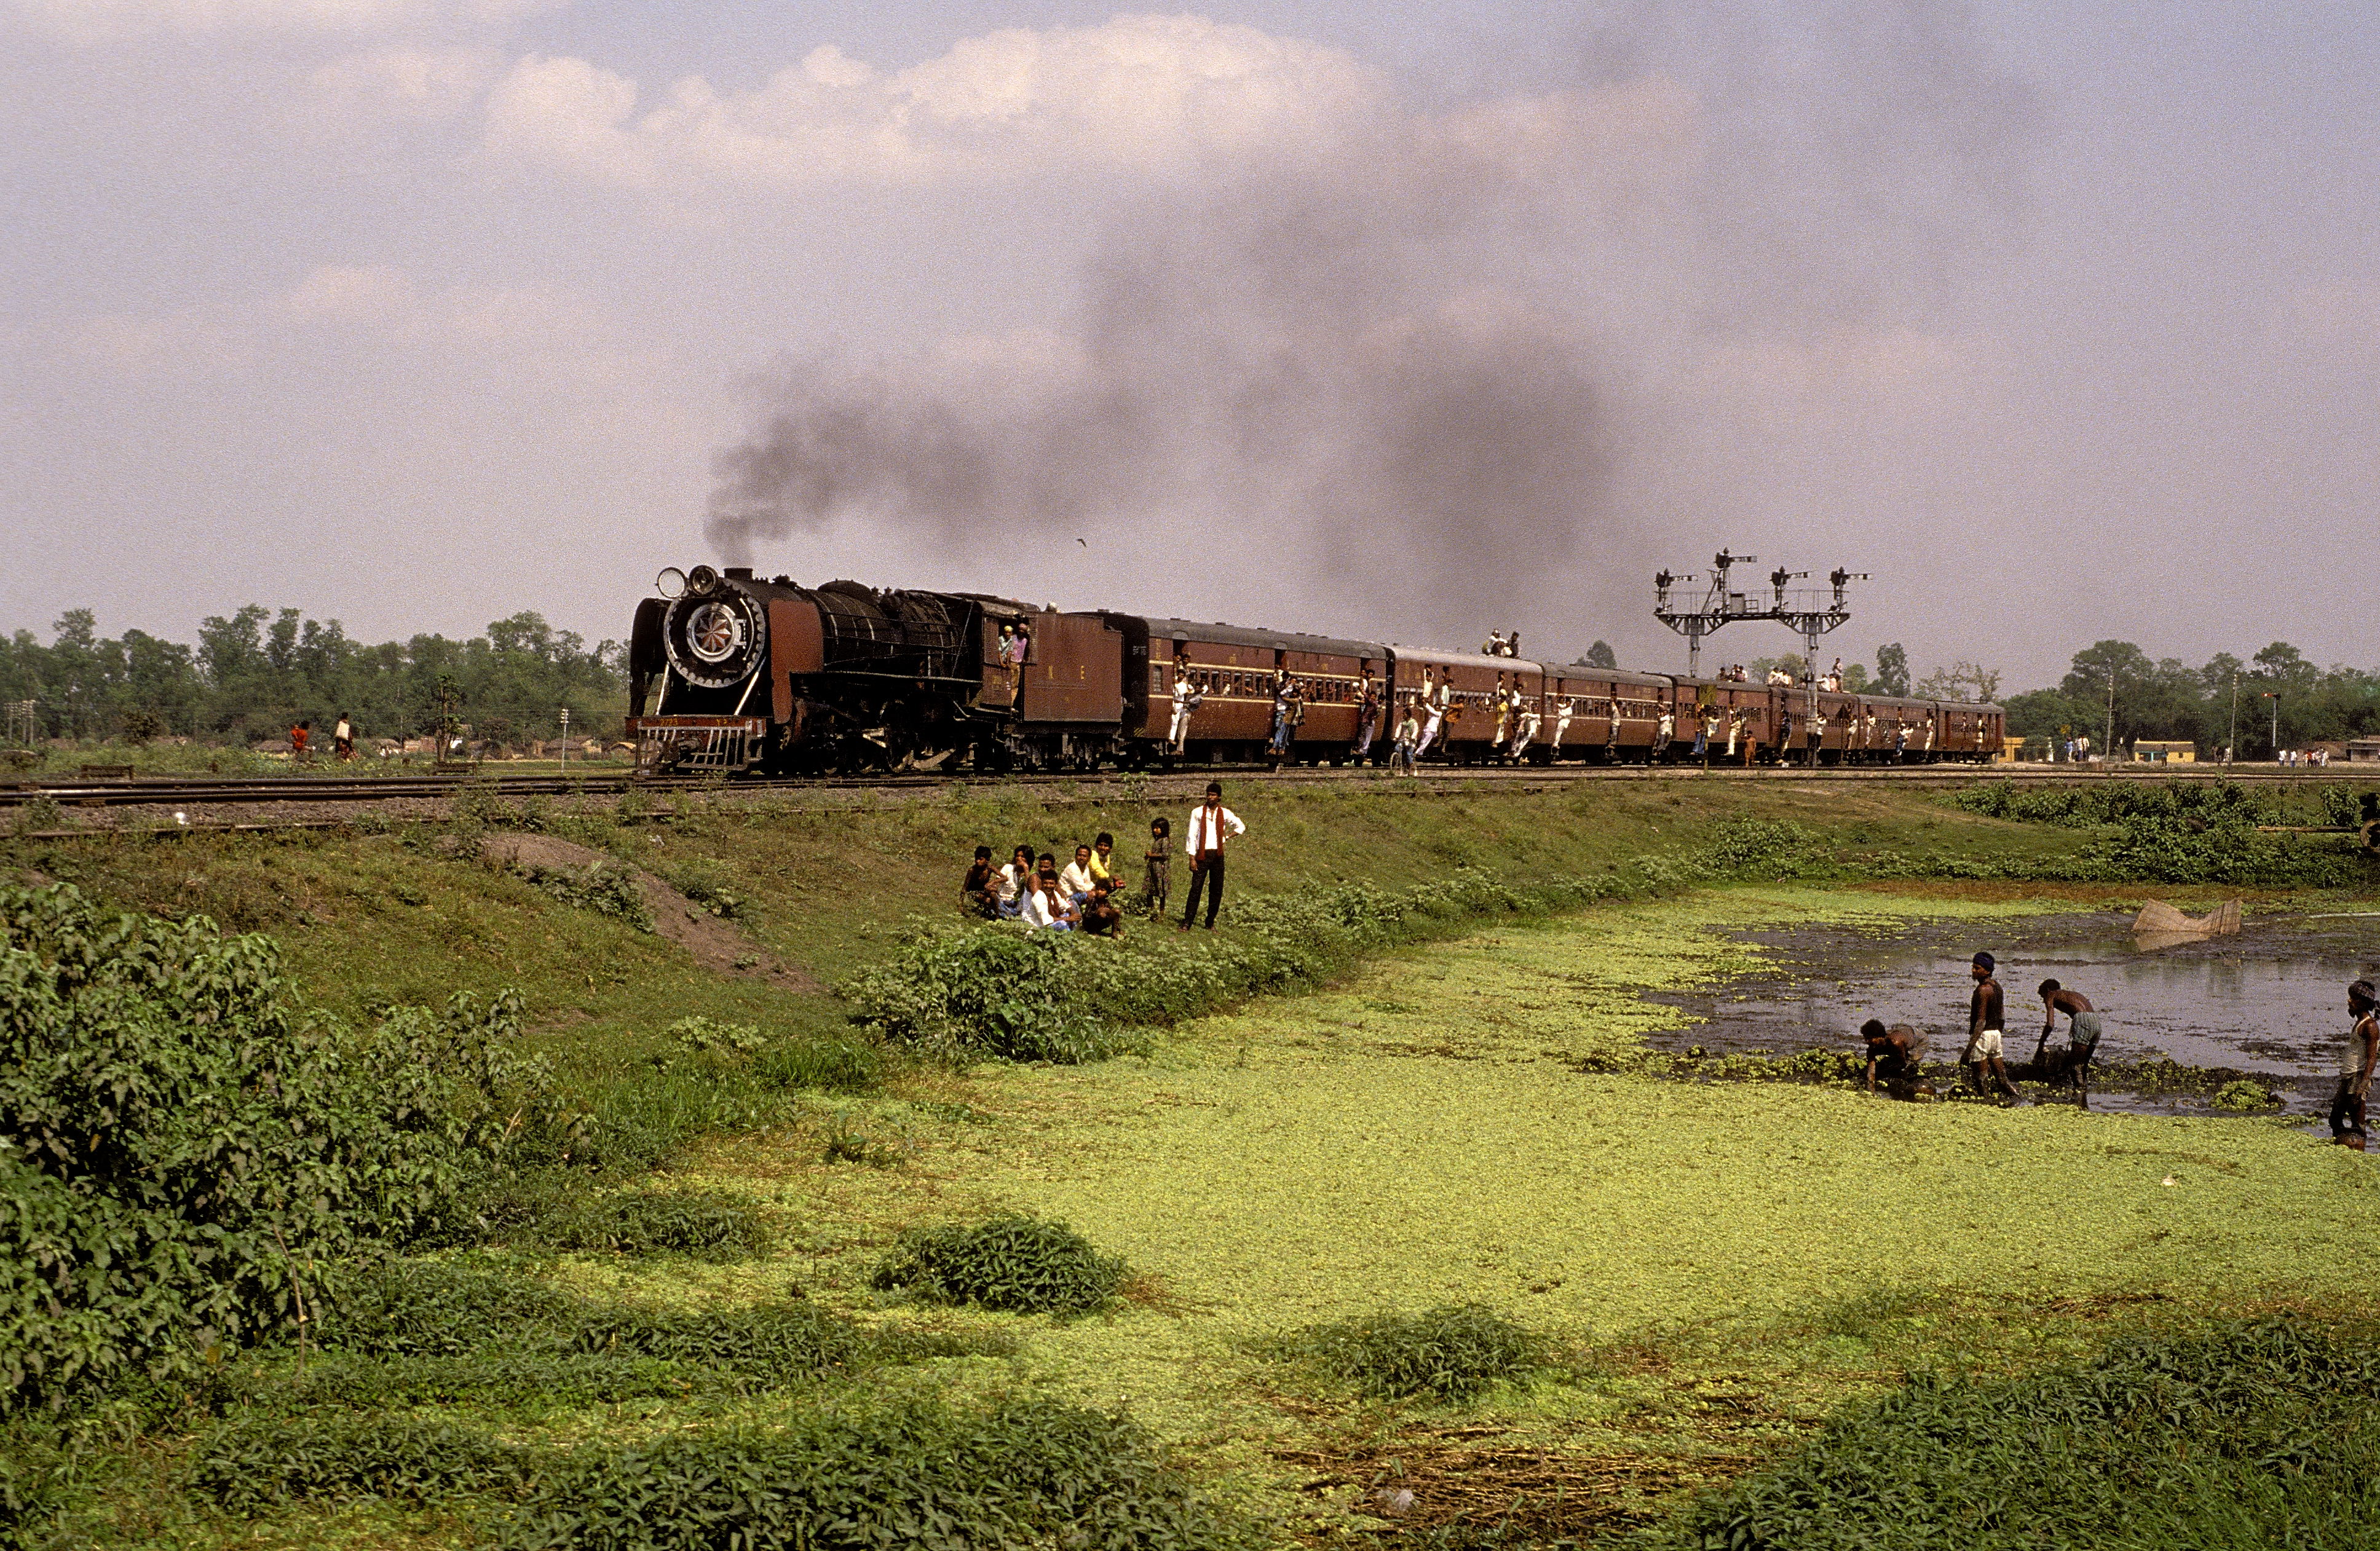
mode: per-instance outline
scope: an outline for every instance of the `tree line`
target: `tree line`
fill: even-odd
[[[2380,672],[2338,665],[2321,669],[2288,642],[2274,642],[2246,660],[2223,652],[2195,669],[2174,658],[2154,660],[2135,643],[2107,638],[2074,654],[2060,684],[2008,698],[2009,734],[2050,739],[2086,734],[2100,747],[2111,737],[2119,747],[2140,739],[2190,741],[2209,757],[2230,746],[2239,758],[2269,757],[2277,750],[2380,734]]]
[[[502,742],[556,736],[561,708],[569,707],[573,733],[615,733],[625,709],[625,647],[609,639],[592,645],[528,611],[492,623],[483,634],[457,641],[431,633],[373,645],[348,637],[338,620],[317,621],[290,607],[273,611],[253,604],[201,622],[195,646],[171,642],[133,628],[114,638],[100,636],[92,610],[69,610],[55,623],[49,645],[24,629],[0,644],[0,702],[31,702],[39,737],[145,742],[166,736],[239,744],[281,735],[301,720],[323,733],[342,712],[354,720],[359,740],[422,736],[436,731],[447,717],[471,725],[477,736]]]

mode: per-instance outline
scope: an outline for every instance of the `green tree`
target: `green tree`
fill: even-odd
[[[1911,679],[1907,653],[1901,644],[1896,642],[1879,646],[1876,654],[1876,684],[1879,694],[1894,697],[1907,697],[1911,691]]]
[[[1612,670],[1618,666],[1616,655],[1613,649],[1605,640],[1597,639],[1589,648],[1584,660],[1586,666]]]

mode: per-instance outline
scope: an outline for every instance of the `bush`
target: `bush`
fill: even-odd
[[[678,1254],[719,1264],[765,1255],[774,1239],[759,1208],[745,1197],[719,1189],[690,1187],[667,1191],[572,1196],[566,1205],[528,1224],[518,1241],[560,1250],[608,1252],[634,1255]]]
[[[516,1354],[552,1357],[569,1354],[631,1356],[734,1375],[752,1384],[783,1384],[881,1362],[903,1362],[982,1351],[979,1339],[929,1337],[896,1331],[874,1336],[842,1316],[798,1299],[723,1310],[692,1311],[595,1303],[552,1290],[513,1267],[414,1260],[381,1267],[361,1281],[323,1328],[326,1347],[358,1356],[455,1359]]]
[[[856,1015],[889,1037],[950,1054],[988,1055],[1006,1060],[1069,1063],[1099,1060],[1123,1048],[1107,1036],[1101,1022],[1061,970],[1063,953],[1077,945],[1057,933],[1027,935],[1013,927],[987,927],[976,929],[929,934],[911,939],[892,961],[864,973],[844,988],[858,1009]]]
[[[189,1477],[193,1489],[238,1512],[298,1499],[367,1496],[431,1499],[463,1492],[516,1490],[526,1482],[530,1456],[524,1450],[498,1443],[483,1433],[442,1420],[335,1414],[293,1418],[244,1418],[218,1428],[200,1439],[192,1452]]]
[[[1359,883],[1241,901],[1231,935],[1185,942],[1171,933],[1148,932],[1121,942],[1059,933],[1025,934],[1008,924],[924,929],[911,936],[892,957],[842,987],[857,1020],[888,1038],[949,1056],[1072,1062],[1098,1060],[1142,1048],[1123,1028],[1172,1023],[1250,996],[1308,988],[1349,969],[1364,952],[1467,925],[1483,916],[1532,915],[1588,903],[1627,890],[1616,881],[1577,878],[1519,891],[1481,873],[1391,891]]]
[[[624,921],[641,932],[652,932],[656,927],[640,880],[633,870],[602,859],[577,866],[553,866],[528,863],[516,864],[511,872],[565,904]]]
[[[1781,880],[1809,876],[1820,864],[1818,838],[1802,825],[1742,818],[1724,821],[1700,858],[1702,866],[1720,876]]]
[[[319,1339],[325,1347],[370,1355],[458,1356],[493,1348],[565,1347],[578,1325],[584,1304],[549,1288],[516,1266],[413,1260],[384,1263],[361,1275],[322,1323]]]
[[[289,1335],[335,1297],[341,1266],[427,1230],[465,1182],[500,1163],[523,1130],[555,1125],[545,1067],[519,1053],[517,1000],[455,999],[443,1012],[402,1009],[364,1033],[292,1013],[275,945],[261,937],[224,939],[205,918],[178,923],[103,910],[66,885],[33,891],[0,886],[0,1408],[48,1400],[133,1371],[192,1373],[206,1352]]]
[[[2011,1379],[1915,1378],[1890,1398],[1847,1412],[1787,1462],[1694,1502],[1662,1541],[1700,1551],[1898,1551],[1898,1547],[2181,1546],[2342,1545],[2366,1544],[2380,1498],[2380,1429],[2369,1418],[2380,1390],[2380,1345],[2281,1320],[2227,1326],[2208,1335],[2119,1342],[2097,1361]]]
[[[642,1398],[683,1399],[697,1394],[731,1393],[765,1387],[730,1372],[700,1368],[632,1352],[606,1351],[582,1352],[492,1351],[455,1356],[369,1358],[344,1353],[314,1354],[304,1363],[237,1364],[216,1379],[203,1397],[212,1412],[292,1412],[332,1407],[358,1410],[470,1403],[531,1409],[580,1408]]]
[[[1269,1355],[1305,1367],[1374,1398],[1391,1400],[1425,1398],[1449,1402],[1470,1400],[1500,1381],[1520,1378],[1546,1365],[1550,1349],[1544,1339],[1482,1304],[1442,1305],[1415,1315],[1378,1315],[1305,1327],[1268,1343]]]
[[[822,1412],[777,1427],[671,1435],[625,1450],[586,1450],[543,1477],[504,1533],[503,1545],[523,1550],[615,1551],[661,1546],[805,1547],[808,1551],[873,1551],[896,1545],[938,1547],[1062,1545],[1073,1551],[1203,1551],[1243,1543],[1233,1527],[1195,1496],[1146,1433],[1129,1420],[1044,1400],[1025,1400],[978,1412],[923,1400],[882,1409]]]
[[[973,1226],[954,1225],[915,1230],[904,1234],[897,1248],[873,1274],[870,1285],[880,1290],[905,1290],[929,1302],[975,1304],[999,1311],[1071,1315],[1096,1309],[1114,1295],[1128,1273],[1123,1259],[1104,1256],[1066,1224],[1008,1213]]]

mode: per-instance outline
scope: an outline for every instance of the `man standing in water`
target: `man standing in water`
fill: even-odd
[[[2011,1106],[2022,1101],[2006,1072],[2004,1059],[2004,995],[1994,975],[1997,962],[1990,952],[1977,952],[1973,959],[1970,971],[1975,984],[1971,999],[1970,1034],[1961,1062],[1968,1067],[1968,1078],[1978,1097],[1987,1097],[1982,1078],[1985,1072]]]
[[[1880,1019],[1869,1019],[1860,1031],[1867,1050],[1866,1085],[1869,1092],[1876,1093],[1879,1077],[1884,1081],[1886,1093],[1891,1097],[1906,1100],[1933,1096],[1934,1090],[1925,1080],[1919,1059],[1924,1041],[1915,1029],[1906,1024],[1885,1025]]]
[[[2101,1018],[2087,997],[2065,988],[2055,978],[2044,980],[2037,988],[2046,1005],[2046,1021],[2033,1063],[2036,1072],[2048,1072],[2045,1061],[2046,1040],[2055,1030],[2056,1016],[2062,1011],[2070,1015],[2070,1048],[2065,1054],[2063,1074],[2072,1082],[2083,1107],[2087,1108],[2086,1075],[2103,1030]]]
[[[2343,1051],[2339,1084],[2329,1116],[2334,1142],[2362,1151],[2367,1147],[2366,1104],[2376,1056],[2380,1056],[2380,1016],[2375,1016],[2375,1004],[2380,1004],[2380,993],[2370,979],[2358,979],[2348,989],[2349,1009],[2352,1021]]]

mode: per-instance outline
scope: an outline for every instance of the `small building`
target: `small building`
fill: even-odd
[[[2133,748],[2134,758],[2139,761],[2160,763],[2195,763],[2197,757],[2194,741],[2153,740],[2136,740]]]
[[[2380,738],[2349,740],[2345,745],[2344,757],[2348,763],[2380,763]]]

